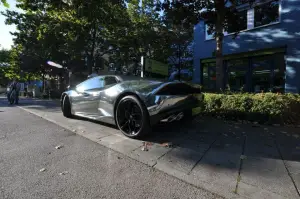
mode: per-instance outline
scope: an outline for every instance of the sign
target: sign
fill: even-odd
[[[145,58],[145,70],[146,72],[158,74],[168,76],[168,64],[163,64],[165,63],[160,62],[147,58]]]

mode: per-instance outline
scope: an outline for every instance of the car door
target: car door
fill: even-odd
[[[76,91],[76,95],[77,96],[73,97],[72,104],[73,111],[78,115],[90,117],[94,117],[97,113],[97,109],[98,103],[100,99],[101,90],[103,89],[104,85],[104,79],[102,76],[98,76],[87,80],[76,86],[75,93]]]
[[[100,99],[97,105],[98,112],[100,117],[104,117],[111,116],[113,113],[113,107],[112,102],[113,100],[107,95],[106,90],[113,86],[119,82],[117,78],[114,76],[106,76],[104,79],[104,87],[102,91],[100,93]]]

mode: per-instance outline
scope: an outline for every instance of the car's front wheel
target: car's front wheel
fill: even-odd
[[[69,99],[67,95],[66,94],[63,98],[62,105],[62,111],[64,116],[68,118],[71,118],[73,116],[71,112],[71,104]]]
[[[117,106],[115,117],[116,117],[116,123],[118,127],[125,136],[133,138],[137,138],[143,136],[151,131],[149,116],[148,112],[145,106],[134,96],[124,96],[119,102]]]

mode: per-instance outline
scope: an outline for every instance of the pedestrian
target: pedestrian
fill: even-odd
[[[7,98],[9,101],[9,97],[12,91],[15,90],[16,94],[15,104],[18,104],[19,99],[20,85],[16,78],[14,78],[13,81],[9,86],[10,89],[8,93],[7,94]]]

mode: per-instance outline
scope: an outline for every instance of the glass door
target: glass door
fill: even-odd
[[[256,93],[263,92],[267,92],[272,91],[272,69],[271,65],[272,63],[271,56],[264,56],[262,57],[253,57],[252,60],[252,81],[251,90]]]
[[[229,90],[235,92],[242,91],[247,91],[247,75],[249,66],[248,61],[248,59],[238,59],[234,60],[228,60],[227,63],[227,86]]]

